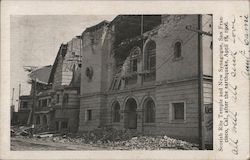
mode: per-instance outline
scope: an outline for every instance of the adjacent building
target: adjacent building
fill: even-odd
[[[78,125],[80,101],[79,99],[80,89],[80,83],[81,79],[80,75],[81,59],[80,55],[81,49],[81,39],[79,36],[74,38],[66,44],[62,44],[57,55],[52,68],[48,83],[51,85],[51,95],[52,109],[50,118],[53,123],[54,130],[65,132],[78,132]]]
[[[81,39],[79,36],[74,38],[66,44],[61,44],[53,65],[54,66],[45,66],[37,69],[33,71],[29,74],[31,81],[31,91],[30,95],[26,96],[21,96],[20,99],[21,103],[20,114],[26,110],[25,120],[18,118],[26,123],[24,124],[35,124],[36,132],[49,131],[72,132],[77,132],[78,128],[79,110],[80,102],[79,104],[80,84],[80,74],[81,60],[80,55],[81,45]],[[27,103],[28,107],[24,107]]]
[[[29,95],[23,95],[19,97],[20,105],[18,109],[18,112],[14,112],[14,119],[13,124],[15,124],[26,125],[28,121],[29,116],[32,106],[32,97]]]

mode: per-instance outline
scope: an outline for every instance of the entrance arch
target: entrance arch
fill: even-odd
[[[125,128],[132,129],[136,129],[137,127],[137,111],[136,113],[137,108],[137,104],[134,98],[130,98],[126,101],[125,108],[124,114],[125,113],[124,118],[124,122],[125,124],[124,123]]]

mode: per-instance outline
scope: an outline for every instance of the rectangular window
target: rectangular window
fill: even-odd
[[[56,121],[56,131],[59,131],[59,123],[60,122]]]
[[[39,100],[38,103],[38,107],[41,107],[41,100]]]
[[[92,120],[92,110],[87,110],[87,119],[88,121]]]
[[[57,96],[56,102],[59,103],[60,97],[60,95],[58,93]]]
[[[42,107],[46,107],[47,105],[47,99],[43,99],[42,102]]]
[[[61,128],[64,129],[68,128],[68,123],[64,121],[64,122],[61,123]]]
[[[181,103],[174,103],[172,104],[173,110],[173,120],[184,120],[185,119],[184,116],[184,102],[179,102]]]
[[[69,99],[69,95],[68,94],[64,94],[63,97],[63,104],[67,104]]]
[[[28,108],[28,102],[27,101],[23,101],[22,104],[23,109],[24,108]]]
[[[132,62],[132,72],[136,72],[137,70],[137,59],[133,59]]]

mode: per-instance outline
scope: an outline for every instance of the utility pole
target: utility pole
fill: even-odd
[[[202,40],[202,32],[198,32],[198,102],[199,120],[199,148],[200,150],[204,150],[205,148],[205,146],[204,141],[205,143],[204,136],[204,115],[203,90],[203,57]],[[201,15],[198,15],[198,30],[201,30],[202,28],[202,19]]]
[[[34,120],[34,115],[36,103],[36,91],[37,81],[35,76],[34,86],[33,97],[32,113],[32,119],[31,117],[32,121],[31,124],[33,124]]]
[[[36,101],[36,89],[37,81],[35,76],[35,80],[32,80],[33,90],[33,94],[32,98],[33,96],[32,108],[31,108],[27,124],[29,125],[33,125],[34,120],[34,116]]]
[[[142,14],[141,19],[141,30],[142,44],[142,54],[143,52],[144,42],[143,35],[144,25],[143,27],[144,21],[144,19],[142,18],[144,18]],[[144,109],[142,109],[141,115],[142,119],[141,117],[142,121],[142,133],[144,133]],[[141,83],[142,85],[143,78],[142,76],[141,79]],[[142,61],[144,64],[144,57],[142,57],[143,61]]]
[[[14,105],[13,100],[14,102],[14,93],[15,87],[14,89],[13,87],[12,92],[11,105],[12,107]]]
[[[18,110],[20,107],[20,102],[21,90],[21,84],[19,84],[19,90],[18,103]]]
[[[199,124],[198,128],[199,142],[199,148],[200,150],[204,150],[205,148],[205,144],[204,119],[204,108],[203,85],[203,54],[202,39],[202,35],[211,36],[212,36],[212,33],[201,30],[203,29],[202,23],[202,19],[201,15],[198,15],[198,28],[195,28],[191,26],[186,26],[186,29],[198,33],[198,78],[198,110]]]
[[[36,101],[36,89],[37,83],[36,76],[34,81],[32,78],[33,77],[30,77],[31,81],[31,85],[32,87],[30,88],[33,88],[33,101],[32,108],[30,108],[30,111],[29,116],[27,121],[27,125],[31,125],[31,132],[30,136],[33,137],[34,126],[33,122],[34,124],[34,116]],[[24,70],[28,72],[31,72],[32,74],[32,70],[33,71],[37,68],[39,67],[33,66],[23,66]],[[21,84],[20,86],[20,93],[21,91]]]
[[[14,108],[14,102],[13,104],[14,98],[14,90],[15,90],[13,87],[12,93],[11,104],[10,108],[11,118],[11,125],[12,123],[13,119],[12,121],[13,117],[13,113],[15,109]]]

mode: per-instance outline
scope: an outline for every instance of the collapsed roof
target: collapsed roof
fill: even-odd
[[[44,66],[36,69],[32,71],[29,75],[29,76],[31,79],[32,80],[37,82],[38,83],[44,84],[48,84],[49,77],[51,72],[52,66],[50,65],[46,66]]]
[[[161,15],[119,15],[111,22],[110,22],[109,26],[115,25],[115,40],[114,44],[115,52],[115,56],[119,55],[120,56],[124,57],[124,58],[128,56],[128,50],[135,45],[137,45],[141,48],[143,43],[141,43],[145,40],[142,36],[142,34],[148,31],[152,30],[156,27],[161,24]]]
[[[62,54],[62,58],[63,57],[66,55],[67,51],[67,44],[61,44],[60,48],[59,49],[55,60],[51,71],[49,77],[48,82],[47,80],[48,84],[53,83],[54,79],[54,74],[56,70],[58,64],[59,58]]]

